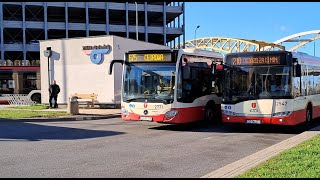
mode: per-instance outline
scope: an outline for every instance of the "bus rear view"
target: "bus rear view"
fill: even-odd
[[[225,60],[223,85],[222,106],[221,104],[222,114],[222,123],[266,124],[287,125],[295,125],[300,123],[307,122],[320,115],[318,109],[320,102],[315,98],[319,93],[317,89],[320,79],[314,79],[311,69],[320,69],[319,58],[286,51],[265,51],[263,52],[233,53],[226,55]]]

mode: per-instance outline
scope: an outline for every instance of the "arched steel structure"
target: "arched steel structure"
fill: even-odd
[[[204,38],[200,38],[188,41],[185,42],[185,47],[183,48],[195,48],[228,53],[237,52],[261,51],[266,50],[266,47],[268,47],[268,50],[285,50],[285,47],[281,45],[267,42],[254,40],[240,39],[235,38],[219,37],[208,37]],[[177,48],[178,46],[174,47]]]
[[[297,44],[287,50],[290,51],[295,51],[299,48],[318,39],[320,39],[320,30],[313,30],[311,31],[307,31],[294,34],[280,39],[274,42],[274,44],[278,44],[278,45],[284,42],[297,42]],[[309,36],[307,35],[313,35],[313,37],[306,39],[300,38],[304,36]],[[267,47],[269,48],[264,48],[267,49],[272,47]]]

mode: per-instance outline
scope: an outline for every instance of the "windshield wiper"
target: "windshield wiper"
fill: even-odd
[[[168,104],[173,102],[173,99],[165,99],[163,100],[164,104]]]
[[[133,98],[125,100],[125,102],[130,102],[138,100],[148,100],[148,102],[161,102],[165,104],[168,104],[173,102],[173,99],[162,99],[148,98]]]
[[[131,102],[137,100],[144,100],[148,98],[132,98],[130,99],[125,100],[125,102]]]

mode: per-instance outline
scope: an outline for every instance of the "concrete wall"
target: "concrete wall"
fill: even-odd
[[[42,104],[43,103],[47,104],[49,102],[48,81],[48,58],[44,56],[43,50],[44,52],[47,47],[51,47],[52,55],[50,59],[50,68],[49,72],[51,77],[50,82],[54,79],[56,80],[61,89],[58,99],[58,104],[66,104],[71,94],[76,93],[81,93],[88,94],[93,93],[98,94],[98,99],[99,103],[108,104],[120,103],[121,91],[121,77],[122,69],[121,64],[116,64],[112,75],[108,75],[109,66],[112,59],[123,59],[124,53],[130,50],[147,49],[153,49],[158,48],[165,49],[169,49],[169,47],[124,38],[115,36],[96,36],[98,37],[80,38],[54,40],[40,41],[40,63]],[[91,63],[90,55],[86,55],[83,50],[83,46],[94,46],[111,45],[111,51],[107,54],[103,55],[104,59],[102,63],[98,64]]]

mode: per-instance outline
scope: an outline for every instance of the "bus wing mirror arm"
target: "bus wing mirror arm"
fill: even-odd
[[[215,74],[216,70],[216,63],[214,62],[212,62],[211,66],[212,74]]]
[[[124,60],[112,60],[110,63],[109,71],[109,75],[113,74],[112,73],[112,71],[114,63],[121,63],[123,66],[123,63],[127,64],[128,63]]]

